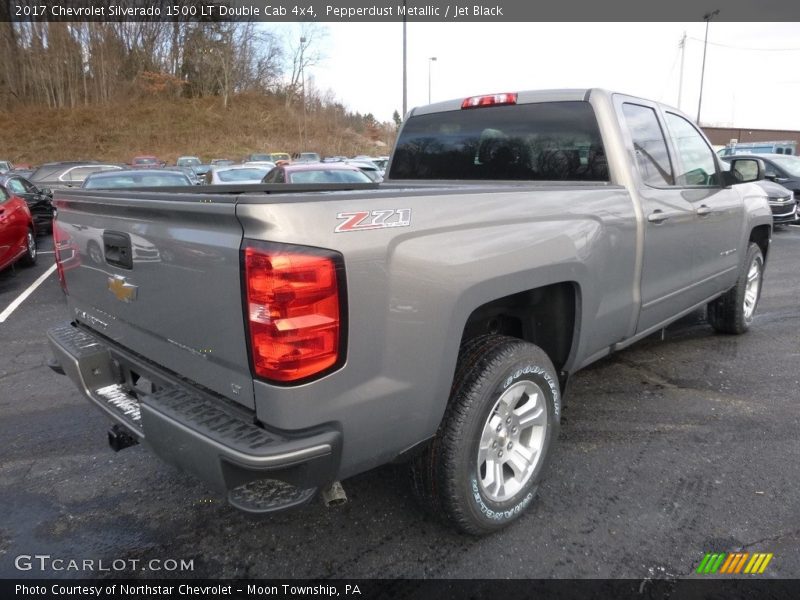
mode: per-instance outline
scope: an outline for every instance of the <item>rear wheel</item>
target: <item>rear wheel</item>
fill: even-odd
[[[37,245],[35,235],[32,229],[28,229],[25,242],[26,244],[26,252],[20,261],[23,266],[34,266],[36,263],[38,255]]]
[[[531,503],[550,454],[552,444],[557,436],[560,413],[560,394],[555,369],[546,354],[535,345],[509,337],[491,335],[476,338],[462,346],[448,408],[437,435],[425,452],[416,459],[413,468],[416,491],[434,510],[464,532],[481,535],[500,529],[520,517]]]
[[[723,295],[709,303],[707,307],[707,316],[710,323],[715,330],[719,332],[733,334],[741,334],[748,330],[752,322],[761,291],[764,267],[763,255],[758,245],[750,242],[743,267],[735,286]]]

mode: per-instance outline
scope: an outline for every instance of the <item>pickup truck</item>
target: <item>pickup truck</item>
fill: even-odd
[[[659,330],[687,313],[706,306],[709,324],[723,334],[742,334],[752,325],[771,239],[772,216],[763,190],[749,182],[764,178],[760,159],[733,159],[726,171],[699,128],[676,109],[626,95],[591,89],[492,94],[442,102],[411,110],[402,127],[383,184],[299,185],[269,184],[124,191],[57,190],[55,232],[58,269],[69,311],[69,322],[49,330],[53,369],[69,376],[84,395],[114,421],[108,440],[116,450],[141,440],[163,460],[196,474],[242,511],[267,512],[303,505],[319,492],[331,503],[346,498],[340,481],[388,462],[410,462],[412,483],[427,507],[460,530],[478,535],[492,532],[516,520],[532,503],[557,439],[567,379],[582,367]],[[101,265],[83,254],[87,233],[104,241]]]

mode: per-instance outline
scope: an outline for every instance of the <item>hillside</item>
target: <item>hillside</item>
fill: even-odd
[[[57,160],[84,159],[124,162],[138,154],[152,154],[172,163],[180,155],[198,155],[205,161],[215,158],[241,159],[247,153],[271,151],[316,151],[323,155],[387,154],[392,143],[393,127],[366,124],[363,116],[346,113],[340,107],[309,107],[304,118],[302,108],[290,106],[278,95],[248,94],[233,97],[226,109],[220,97],[180,98],[141,97],[121,103],[88,106],[71,109],[49,109],[41,107],[24,107],[0,112],[0,159],[33,164]]]

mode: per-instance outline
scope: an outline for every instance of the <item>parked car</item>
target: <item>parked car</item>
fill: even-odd
[[[749,154],[768,154],[791,155],[797,154],[796,150],[797,142],[793,140],[784,140],[780,141],[749,142],[730,144],[717,151],[720,157]]]
[[[67,163],[52,163],[40,166],[32,176],[31,181],[41,188],[44,187],[49,188],[80,187],[84,180],[93,173],[115,170],[123,170],[122,166],[111,164],[90,163],[78,162],[69,162]]]
[[[275,162],[271,160],[271,154],[265,153],[252,153],[244,157],[241,163],[264,162]]]
[[[46,188],[41,189],[25,178],[12,171],[4,175],[0,175],[0,187],[4,188],[7,194],[23,199],[27,204],[34,221],[36,233],[40,233],[52,231],[53,210],[52,201],[52,191]]]
[[[178,169],[169,170],[163,169],[128,169],[94,173],[87,177],[81,187],[85,189],[118,189],[142,187],[191,186],[193,182],[186,173]]]
[[[26,201],[18,195],[8,192],[4,187],[0,186],[0,271],[19,261],[24,266],[32,266],[36,263],[37,255],[36,230],[34,220]]]
[[[271,168],[264,166],[234,165],[228,166],[212,166],[205,177],[206,184],[250,183],[260,183]]]
[[[35,168],[21,168],[15,165],[15,168],[11,170],[6,172],[5,174],[12,174],[20,176],[26,179],[30,180],[32,176],[35,171]]]
[[[195,169],[197,167],[187,166],[177,166],[171,169],[167,168],[167,170],[179,171],[185,174],[193,185],[198,185],[203,183],[203,179],[199,177]]]
[[[795,198],[793,192],[781,185],[768,180],[756,182],[767,194],[769,204],[773,214],[773,223],[778,224],[787,224],[796,221],[798,217],[798,202]]]
[[[300,152],[292,155],[292,161],[298,163],[321,162],[321,157],[318,153],[314,152]]]
[[[145,155],[143,156],[137,156],[130,160],[129,166],[136,168],[160,168],[166,166],[166,162],[157,158],[157,157],[149,155]]]
[[[748,158],[756,158],[762,160],[765,168],[764,173],[764,178],[780,185],[792,191],[795,200],[800,206],[800,157],[782,154],[736,154],[738,155],[722,157],[722,160],[730,163],[731,159]]]
[[[268,183],[306,184],[313,183],[372,183],[371,179],[361,171],[358,167],[341,163],[290,163],[276,166],[264,177],[263,182]]]
[[[201,164],[192,167],[193,170],[198,179],[198,183],[205,183],[205,176],[211,167],[211,164]]]
[[[270,170],[276,166],[275,162],[267,161],[249,161],[244,163],[243,162],[243,166],[258,167],[262,167]]]
[[[181,167],[194,167],[203,164],[199,157],[191,156],[183,156],[178,158],[176,162],[176,166]]]
[[[279,161],[285,161],[290,162],[291,158],[290,154],[285,152],[273,152],[269,154],[269,160],[276,163]]]
[[[348,164],[356,167],[363,171],[373,182],[379,183],[383,181],[383,175],[377,165],[370,161],[366,160],[357,160],[348,160],[343,164]]]
[[[0,160],[0,174],[2,174],[12,170],[15,168],[14,164],[10,161],[4,160]]]

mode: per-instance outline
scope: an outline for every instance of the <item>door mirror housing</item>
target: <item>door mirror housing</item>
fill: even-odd
[[[765,167],[762,159],[746,158],[735,158],[730,161],[730,170],[723,172],[726,178],[728,185],[759,181],[765,179]]]

